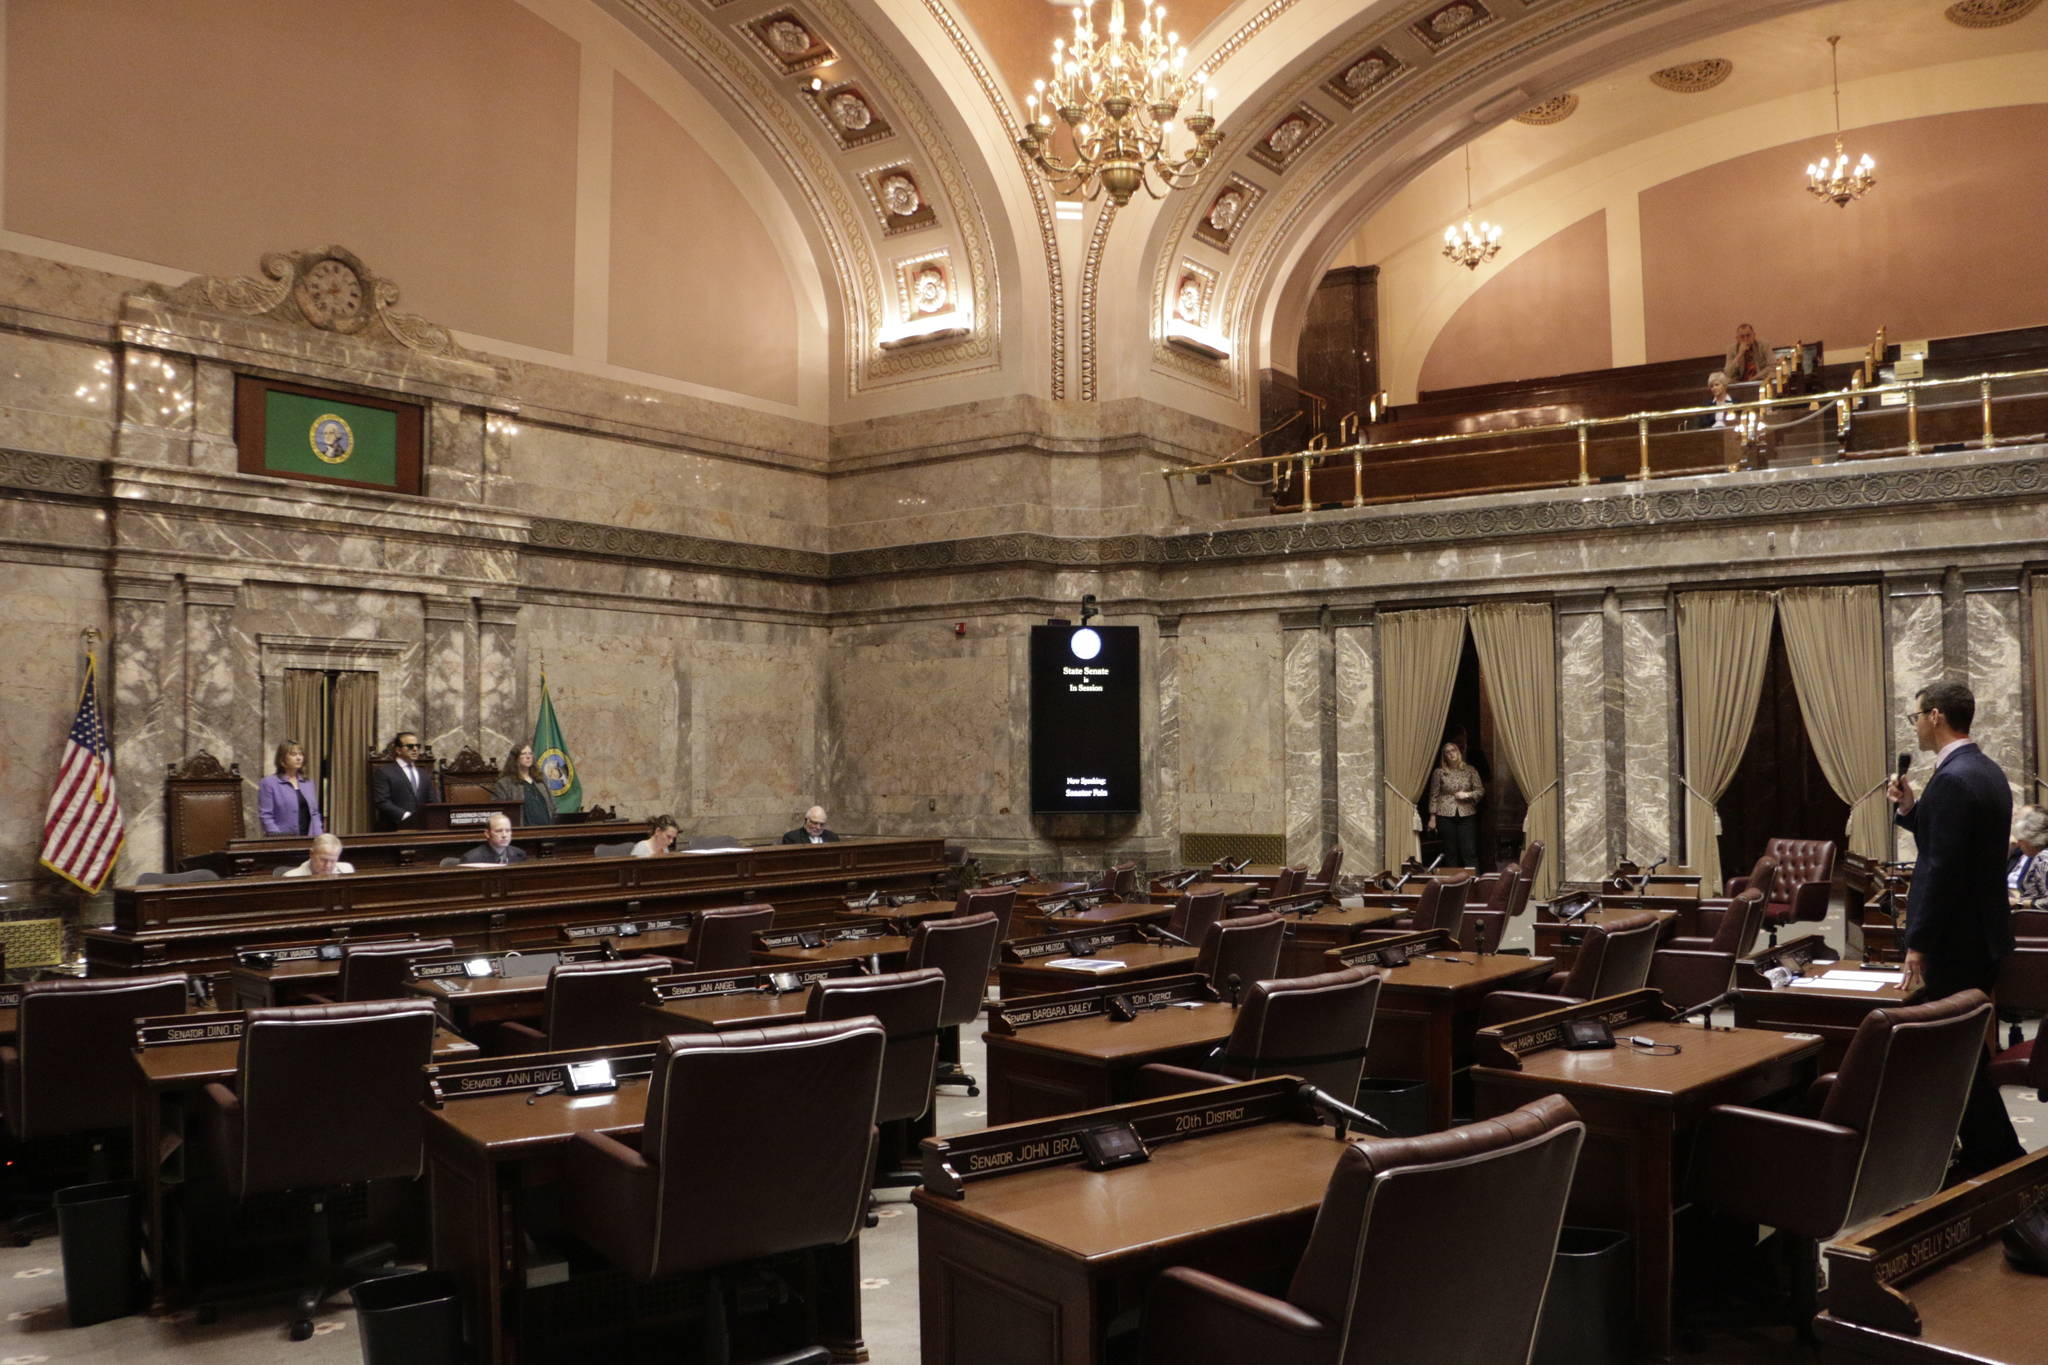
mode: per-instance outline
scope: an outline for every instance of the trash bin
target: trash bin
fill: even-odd
[[[131,1314],[137,1306],[140,1272],[135,1191],[128,1182],[99,1182],[57,1190],[55,1202],[68,1313],[73,1326],[85,1326]]]
[[[1566,1227],[1561,1230],[1552,1276],[1540,1319],[1532,1365],[1625,1365],[1632,1357],[1633,1317],[1632,1243],[1626,1233],[1607,1229]]]
[[[1428,1129],[1428,1099],[1426,1082],[1417,1080],[1367,1078],[1361,1084],[1355,1107],[1378,1121],[1396,1136],[1417,1136]]]
[[[462,1317],[457,1288],[449,1275],[431,1271],[410,1271],[367,1280],[353,1288],[364,1365],[459,1365],[462,1360]]]

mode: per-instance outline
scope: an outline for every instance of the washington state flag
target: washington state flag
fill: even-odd
[[[553,799],[558,814],[580,811],[583,799],[576,765],[566,746],[548,687],[544,671],[541,677],[541,700],[531,743],[536,767]]]

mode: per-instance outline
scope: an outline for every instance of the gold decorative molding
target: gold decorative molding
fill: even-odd
[[[1548,126],[1562,122],[1577,110],[1580,100],[1576,94],[1566,93],[1541,102],[1514,116],[1516,122],[1536,126]]]
[[[1724,58],[1705,58],[1663,68],[1651,73],[1648,78],[1652,84],[1667,91],[1684,94],[1702,93],[1723,84],[1733,73],[1733,62]]]
[[[1945,18],[1961,27],[1975,29],[1998,27],[2014,22],[2024,17],[2040,5],[2043,0],[1959,0],[1944,11]]]
[[[259,263],[260,277],[198,276],[168,291],[153,285],[142,292],[175,305],[263,319],[373,342],[385,342],[427,355],[483,362],[486,358],[457,346],[447,329],[420,316],[396,311],[401,293],[397,283],[372,273],[352,251],[332,246],[265,253]]]

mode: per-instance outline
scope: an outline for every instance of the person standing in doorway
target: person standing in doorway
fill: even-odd
[[[1431,773],[1426,792],[1427,813],[1425,829],[1441,832],[1444,844],[1444,862],[1449,866],[1476,867],[1478,859],[1478,805],[1484,794],[1485,784],[1477,769],[1468,763],[1459,744],[1451,740],[1442,746],[1439,764]]]

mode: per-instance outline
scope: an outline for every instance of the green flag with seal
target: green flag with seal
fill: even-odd
[[[541,677],[541,701],[532,740],[535,765],[553,799],[557,813],[581,811],[582,793],[575,763],[567,749],[551,698],[544,672]]]

